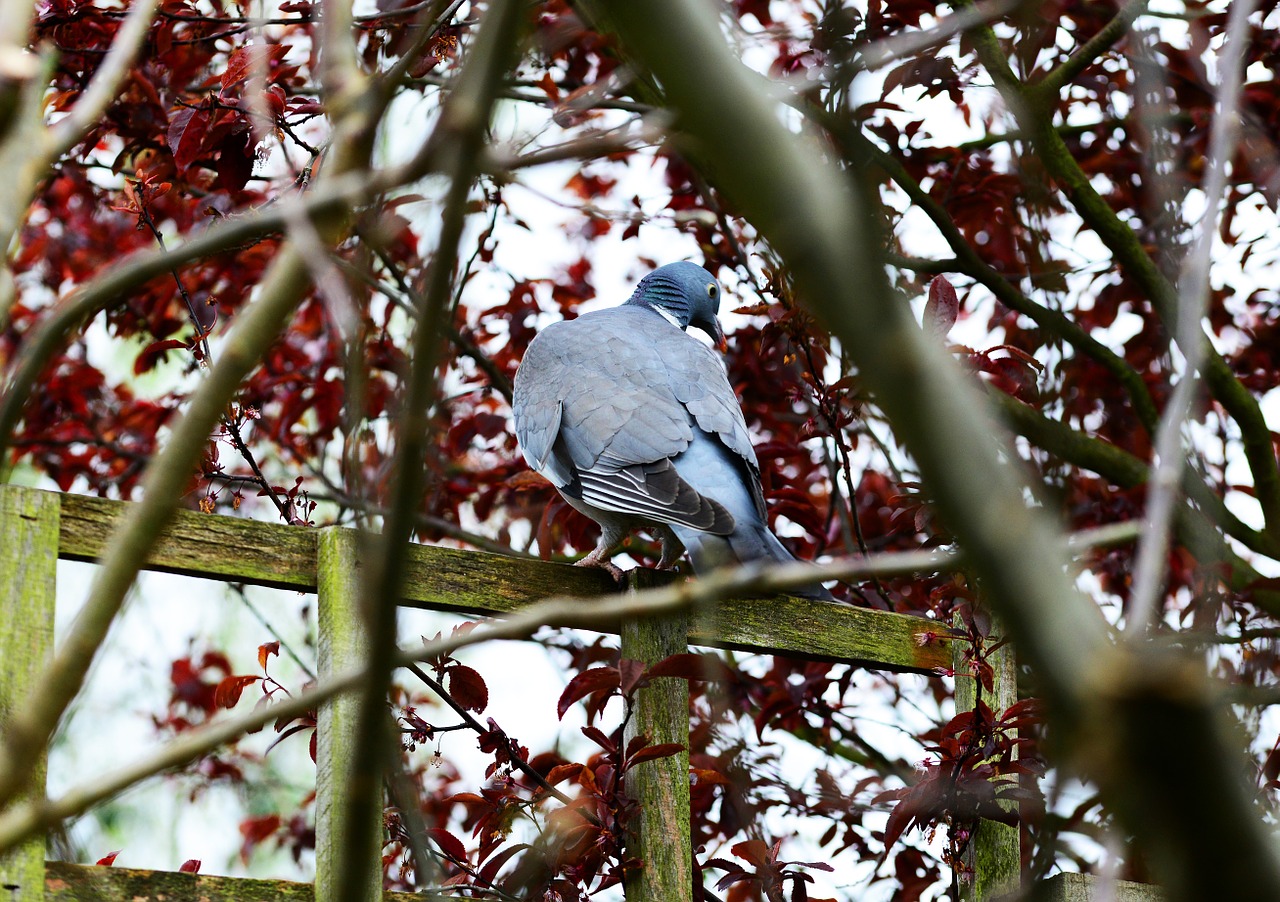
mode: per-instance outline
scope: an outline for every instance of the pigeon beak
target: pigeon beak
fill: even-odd
[[[717,318],[712,316],[705,322],[699,323],[698,326],[712,338],[715,348],[722,353],[726,352],[727,348],[727,343],[721,326]]]

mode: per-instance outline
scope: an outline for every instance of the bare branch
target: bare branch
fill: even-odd
[[[1109,248],[1115,259],[1147,295],[1159,316],[1170,326],[1177,321],[1178,292],[1163,275],[1132,228],[1118,216],[1092,184],[1053,125],[1053,95],[1045,90],[1022,85],[1013,72],[992,29],[981,25],[972,32],[977,54],[1024,130],[1030,134],[1045,168],[1058,182],[1083,220]],[[1280,468],[1273,448],[1270,431],[1256,397],[1242,384],[1202,330],[1197,330],[1196,342],[1203,344],[1203,377],[1214,398],[1228,411],[1241,430],[1242,444],[1268,531],[1280,532]]]
[[[956,256],[953,272],[961,272],[975,279],[1005,305],[1017,311],[1095,360],[1124,385],[1140,421],[1149,429],[1154,429],[1157,418],[1155,404],[1140,374],[1126,361],[1062,312],[1038,304],[1018,290],[1014,284],[990,267],[964,237],[942,205],[919,184],[899,161],[876,145],[856,125],[826,114],[805,110],[815,115],[820,124],[844,144],[846,156],[853,162],[867,161],[881,168],[932,221]]]
[[[1175,326],[1176,341],[1185,354],[1184,374],[1171,395],[1156,435],[1155,462],[1147,503],[1148,526],[1139,543],[1133,589],[1125,627],[1128,634],[1136,637],[1153,627],[1158,617],[1157,600],[1163,588],[1170,529],[1179,499],[1179,488],[1184,462],[1182,431],[1199,384],[1198,373],[1208,348],[1200,326],[1208,308],[1211,255],[1218,228],[1219,210],[1226,187],[1228,161],[1234,156],[1238,129],[1238,109],[1248,38],[1248,18],[1255,6],[1254,0],[1237,0],[1230,8],[1225,44],[1220,51],[1221,81],[1218,92],[1218,110],[1211,129],[1208,170],[1204,181],[1205,208],[1199,222],[1194,244],[1184,262]]]
[[[1124,36],[1136,18],[1146,10],[1149,0],[1127,0],[1116,15],[1096,34],[1065,61],[1038,81],[1034,87],[1047,93],[1057,93]]]
[[[448,303],[457,251],[467,213],[467,203],[487,131],[493,102],[514,50],[522,5],[516,0],[503,0],[490,6],[454,92],[448,98],[430,143],[445,148],[445,169],[450,179],[439,238],[416,320],[411,364],[399,417],[399,441],[391,467],[391,483],[396,489],[360,599],[369,624],[371,674],[360,696],[357,733],[365,739],[352,763],[352,785],[379,786],[385,757],[384,732],[378,728],[385,717],[386,695],[396,634],[396,608],[385,600],[398,597],[404,573],[403,543],[410,537],[424,481],[423,462],[426,453],[442,323],[449,317]],[[378,799],[367,793],[350,793],[344,812],[344,842],[352,849],[366,849]],[[338,898],[357,898],[365,876],[355,867],[343,867],[339,879]]]
[[[321,82],[330,104],[336,107],[334,115],[343,116],[345,106],[360,95],[364,76],[360,69],[353,32],[353,11],[352,4],[343,0],[323,0],[321,6],[320,27],[319,31]]]
[[[873,69],[944,43],[957,34],[967,31],[977,25],[989,22],[1006,14],[1020,5],[1021,0],[982,0],[941,19],[932,27],[921,31],[905,33],[875,41],[862,52],[860,63],[868,69]]]
[[[334,170],[307,194],[284,200],[254,215],[224,219],[200,235],[170,247],[166,253],[156,250],[135,253],[62,300],[25,341],[0,398],[0,452],[6,447],[34,386],[48,361],[76,330],[98,313],[123,305],[138,286],[187,262],[226,251],[285,229],[289,214],[287,205],[298,205],[311,217],[322,219],[345,213],[386,191],[417,179],[437,168],[440,145],[427,140],[432,149],[418,154],[411,164],[368,172],[339,173]]]

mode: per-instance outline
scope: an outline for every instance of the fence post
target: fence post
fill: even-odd
[[[680,678],[664,677],[637,691],[632,717],[624,734],[628,745],[633,737],[643,734],[653,743],[681,743],[685,750],[675,755],[641,763],[627,772],[627,791],[639,806],[629,835],[628,854],[643,861],[643,868],[627,877],[624,888],[627,902],[692,902],[693,876],[690,823],[688,682]],[[671,655],[687,651],[689,616],[685,612],[626,622],[621,627],[621,656],[651,665]],[[631,591],[644,587],[645,571],[633,571],[628,584]]]
[[[359,699],[353,694],[341,694],[320,707],[317,720],[316,873],[315,902],[377,902],[382,899],[381,835],[381,806],[374,806],[380,820],[369,833],[372,841],[369,847],[358,851],[346,848],[344,816],[352,766],[360,742],[357,735]],[[360,535],[354,531],[330,527],[319,530],[317,542],[317,583],[318,667],[320,678],[368,665],[369,639],[360,607]],[[360,899],[337,900],[343,867],[356,867],[368,873]]]
[[[986,902],[1019,892],[1021,881],[1020,829],[985,819],[977,822],[965,856],[965,863],[972,869],[973,883],[961,889],[961,899],[965,902]],[[997,716],[1017,701],[1017,674],[1015,657],[1011,646],[1007,643],[988,655],[987,660],[993,669],[993,691],[985,701]],[[969,673],[965,652],[969,649],[965,642],[958,640],[953,645],[956,676],[955,700],[957,711],[972,710],[976,704],[976,683]]]
[[[60,499],[53,493],[8,485],[0,487],[0,726],[24,699],[52,652],[59,533]],[[41,835],[30,840],[0,858],[0,893],[6,902],[42,902],[44,895],[45,839]],[[45,787],[46,763],[43,755],[31,779],[28,794],[43,798]]]

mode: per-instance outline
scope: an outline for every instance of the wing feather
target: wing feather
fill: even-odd
[[[689,447],[697,431],[715,436],[743,464],[755,497],[759,498],[758,466],[742,413],[717,354],[649,310],[626,306],[587,314],[543,329],[530,345],[516,376],[513,403],[516,436],[528,463],[565,493],[597,508],[659,523],[675,523],[725,536],[733,530],[734,518],[721,504],[698,493],[680,475],[672,461]]]

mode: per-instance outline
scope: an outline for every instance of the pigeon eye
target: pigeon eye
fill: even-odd
[[[706,287],[707,294],[711,298],[715,298],[717,291],[717,286],[713,283],[709,283]]]

